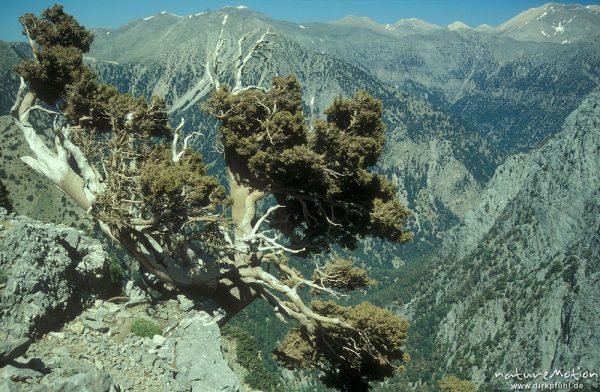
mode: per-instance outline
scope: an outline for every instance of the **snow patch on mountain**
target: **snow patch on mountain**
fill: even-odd
[[[554,25],[554,24],[551,26],[555,31],[554,35],[559,34],[563,34],[565,31],[566,24],[567,25],[575,19],[575,16],[573,17],[567,21],[565,20],[559,22],[557,26]]]

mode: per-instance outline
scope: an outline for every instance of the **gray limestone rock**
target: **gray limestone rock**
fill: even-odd
[[[92,330],[100,332],[106,332],[110,329],[109,328],[105,323],[99,320],[89,319],[85,319],[83,322],[84,326]]]
[[[143,303],[149,302],[149,297],[142,289],[135,285],[133,281],[129,281],[126,285],[125,292],[129,299],[126,304],[128,307],[137,305]]]
[[[29,346],[30,342],[29,338],[18,338],[20,339],[8,340],[0,341],[0,365],[5,363],[24,354]]]
[[[25,368],[16,367],[9,365],[7,365],[0,369],[0,379],[9,379],[15,382],[31,382],[40,378],[43,376],[40,372],[31,369]]]
[[[185,295],[178,295],[177,298],[179,302],[180,307],[183,312],[187,312],[194,308],[194,302],[186,297]]]
[[[19,392],[19,389],[15,382],[14,382],[9,379],[0,379],[0,392]]]
[[[173,334],[170,339],[175,339],[175,367],[179,370],[175,380],[183,389],[179,390],[196,392],[205,391],[223,391],[232,392],[239,391],[241,383],[233,371],[229,368],[221,350],[219,329],[217,325],[208,314],[202,312],[191,318],[183,320]]]
[[[83,236],[76,229],[38,222],[22,216],[8,216],[0,213],[0,267],[8,277],[6,286],[0,294],[0,330],[13,337],[38,337],[70,318],[76,315],[84,303],[93,297],[94,293],[105,289],[108,285],[107,261],[108,257],[99,241]]]
[[[77,374],[68,378],[61,379],[49,384],[42,385],[32,390],[32,392],[116,392],[120,389],[113,384],[112,377],[107,372],[93,370],[85,373]]]

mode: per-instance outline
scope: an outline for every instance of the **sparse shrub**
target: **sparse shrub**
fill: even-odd
[[[2,182],[0,180],[0,207],[4,208],[9,212],[13,211],[13,206],[11,201],[9,197],[8,191]]]
[[[438,385],[442,391],[447,392],[475,392],[476,388],[474,384],[470,381],[462,380],[454,376],[447,376],[437,382]]]
[[[561,263],[557,260],[555,261],[554,261],[545,275],[545,279],[549,279],[554,275],[561,271],[562,270],[562,266]]]
[[[162,331],[159,325],[154,322],[143,318],[139,318],[134,320],[131,326],[131,332],[140,337],[152,337],[155,335],[160,335]]]

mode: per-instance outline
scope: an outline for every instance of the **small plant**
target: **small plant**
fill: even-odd
[[[7,283],[8,279],[8,276],[4,270],[0,270],[0,284],[4,284]]]
[[[155,335],[160,335],[162,331],[159,325],[154,322],[143,318],[139,318],[134,320],[131,326],[131,332],[140,337],[147,337],[151,338]]]

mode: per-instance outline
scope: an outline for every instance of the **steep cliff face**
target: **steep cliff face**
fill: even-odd
[[[13,67],[23,58],[27,56],[27,45],[23,43],[9,43],[0,41],[0,84],[3,93],[0,96],[0,114],[2,115],[7,114],[14,103],[14,93],[18,89],[19,81],[18,77],[13,73]]]
[[[443,360],[443,365],[450,371],[468,375],[481,386],[501,381],[495,378],[494,372],[506,372],[514,370],[537,371],[578,368],[593,371],[600,368],[600,340],[592,327],[600,323],[600,312],[595,304],[600,293],[600,135],[600,91],[596,91],[587,98],[581,106],[568,117],[560,133],[530,154],[514,156],[498,168],[475,209],[466,214],[465,221],[446,241],[437,267],[424,295],[417,302],[444,308],[435,339]],[[418,305],[413,314],[419,314]]]

